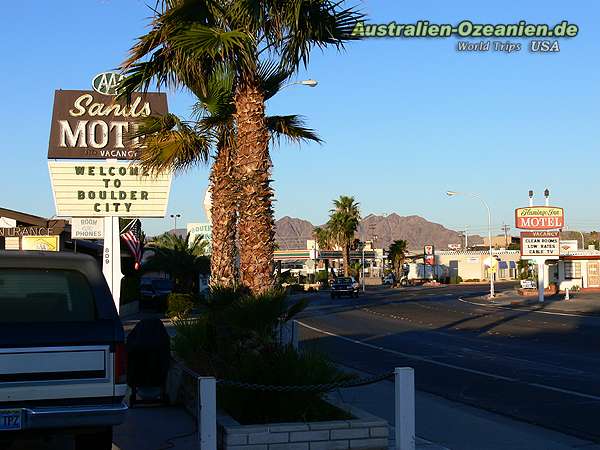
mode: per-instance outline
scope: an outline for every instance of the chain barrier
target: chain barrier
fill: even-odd
[[[349,380],[324,384],[310,385],[266,385],[228,380],[216,379],[218,385],[229,387],[258,391],[283,392],[328,392],[336,389],[356,387],[372,384],[389,378],[394,375],[393,370],[382,374],[376,375],[355,380]]]

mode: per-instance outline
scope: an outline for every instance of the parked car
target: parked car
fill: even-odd
[[[395,277],[393,273],[390,273],[383,278],[383,285],[394,285],[395,281]]]
[[[173,288],[173,284],[171,280],[163,278],[143,278],[140,283],[140,288],[141,304],[142,308],[155,310],[158,311],[165,311],[167,306],[167,298],[172,292]]]
[[[340,296],[346,295],[352,297],[358,297],[360,290],[360,286],[358,282],[352,277],[337,277],[333,282],[331,286],[331,298],[342,297]]]
[[[96,260],[86,255],[65,253],[0,251],[0,448],[21,437],[35,435],[74,435],[76,450],[110,450],[112,446],[112,427],[124,421],[127,410],[124,400],[127,390],[124,332],[110,292]]]

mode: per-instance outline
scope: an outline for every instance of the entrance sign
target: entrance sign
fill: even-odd
[[[539,231],[537,232],[521,232],[521,257],[544,257],[547,259],[558,258],[560,255],[560,234],[556,231]]]
[[[71,217],[165,217],[171,182],[171,174],[152,175],[136,164],[122,162],[82,163],[80,162],[49,162],[49,167],[56,208],[57,216]]]
[[[134,160],[140,158],[140,151],[135,140],[129,140],[128,136],[136,131],[138,121],[150,115],[162,115],[168,112],[166,93],[132,93],[130,106],[123,101],[116,102],[115,97],[94,91],[68,90],[56,90],[55,94],[48,152],[48,158],[91,159],[113,159]],[[94,80],[94,86],[112,93],[115,88],[105,79],[106,83]]]
[[[92,217],[84,218],[78,217],[71,220],[71,239],[102,239],[104,236],[104,218]]]
[[[531,207],[516,208],[515,213],[515,225],[517,229],[536,230],[546,230],[559,229],[564,227],[564,208],[547,206],[533,206]]]

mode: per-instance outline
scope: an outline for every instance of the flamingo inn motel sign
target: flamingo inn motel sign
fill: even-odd
[[[560,252],[560,240],[558,232],[550,230],[558,230],[564,227],[564,208],[548,206],[531,206],[515,209],[515,225],[517,229],[528,230],[521,233],[521,259],[533,260],[537,264],[538,270],[538,296],[539,302],[544,302],[545,272],[545,262],[549,259],[557,259]]]

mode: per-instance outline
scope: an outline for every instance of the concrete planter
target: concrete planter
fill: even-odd
[[[529,297],[537,297],[538,295],[538,289],[527,289],[521,288],[517,290],[517,291],[520,296]],[[545,296],[549,296],[556,295],[558,292],[558,288],[556,284],[553,284],[548,287],[544,289],[544,294]]]
[[[389,445],[389,425],[387,421],[329,396],[324,399],[337,407],[344,410],[355,418],[351,420],[343,420],[311,422],[278,423],[254,425],[242,425],[224,412],[217,414],[217,442],[220,450],[339,450],[344,449],[387,450]],[[191,415],[197,416],[197,393],[196,382],[190,374],[185,371],[181,363],[173,361],[167,383],[167,391],[171,402],[182,404]]]
[[[331,421],[311,422],[277,423],[257,425],[241,425],[231,417],[223,413],[217,416],[218,447],[223,450],[325,450],[358,449],[387,450],[389,445],[389,427],[387,421],[377,417],[350,405],[335,401],[331,398],[326,400],[338,407],[350,413],[356,419]]]

